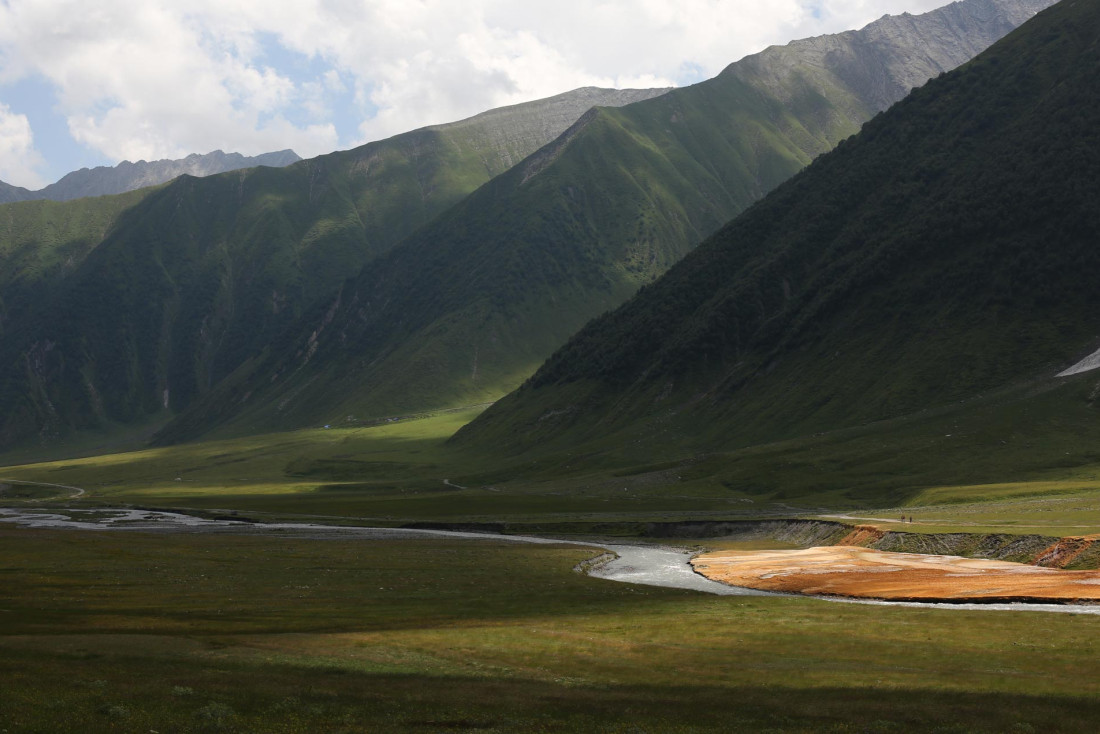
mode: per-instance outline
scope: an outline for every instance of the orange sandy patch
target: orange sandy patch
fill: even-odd
[[[889,600],[930,601],[1100,601],[1100,571],[1066,571],[1007,562],[956,557],[886,552],[851,546],[833,546],[790,551],[722,551],[703,554],[691,560],[695,570],[708,578],[732,585],[770,591]]]

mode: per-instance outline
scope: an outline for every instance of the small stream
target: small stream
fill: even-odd
[[[566,540],[551,538],[458,531],[340,526],[305,523],[262,523],[240,520],[202,518],[175,512],[128,509],[44,509],[0,508],[0,521],[31,528],[178,533],[218,533],[240,535],[270,535],[306,539],[345,539],[386,540],[408,538],[439,537],[541,544],[566,544],[601,548],[615,554],[616,558],[591,570],[589,576],[620,582],[683,589],[728,596],[795,596],[726,585],[706,578],[694,572],[688,561],[692,554],[687,549],[652,544]],[[859,600],[830,597],[812,597],[831,602],[883,606],[992,611],[1041,611],[1100,615],[1100,605],[1021,603],[930,603]]]

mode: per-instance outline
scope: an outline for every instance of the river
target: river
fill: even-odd
[[[569,544],[603,549],[617,557],[590,570],[589,576],[613,581],[691,590],[725,596],[780,596],[774,593],[726,585],[696,574],[688,562],[692,554],[690,550],[664,545],[595,540],[565,540],[553,538],[455,531],[343,526],[303,523],[259,523],[240,520],[202,518],[175,512],[128,509],[16,508],[0,508],[0,521],[35,528],[101,531],[185,533],[276,534],[282,537],[313,539],[358,539],[379,541],[404,538],[440,537],[542,544]],[[845,599],[834,597],[810,597],[836,603],[960,610],[1003,611],[1039,611],[1086,614],[1100,614],[1100,605],[1017,603],[1006,604],[889,602]]]

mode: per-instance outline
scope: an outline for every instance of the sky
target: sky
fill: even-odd
[[[74,169],[222,150],[250,155],[291,148],[304,158],[351,147],[427,125],[458,120],[491,108],[546,97],[582,86],[627,87],[684,86],[712,77],[729,63],[776,43],[859,27],[887,13],[921,13],[947,3],[941,0],[191,0],[0,0],[0,181],[36,190]]]

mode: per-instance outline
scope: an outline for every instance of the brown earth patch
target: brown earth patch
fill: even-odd
[[[878,551],[854,546],[831,546],[789,551],[724,551],[702,554],[691,560],[694,569],[705,577],[732,585],[769,591],[901,601],[986,601],[1079,602],[1100,601],[1100,571],[1067,571],[1009,562],[955,557]]]
[[[1069,565],[1093,545],[1098,536],[1069,536],[1061,539],[1056,543],[1045,549],[1036,556],[1033,561],[1035,565],[1054,568],[1063,568]]]
[[[866,546],[882,539],[887,533],[873,526],[863,525],[858,525],[836,544],[842,546]]]

